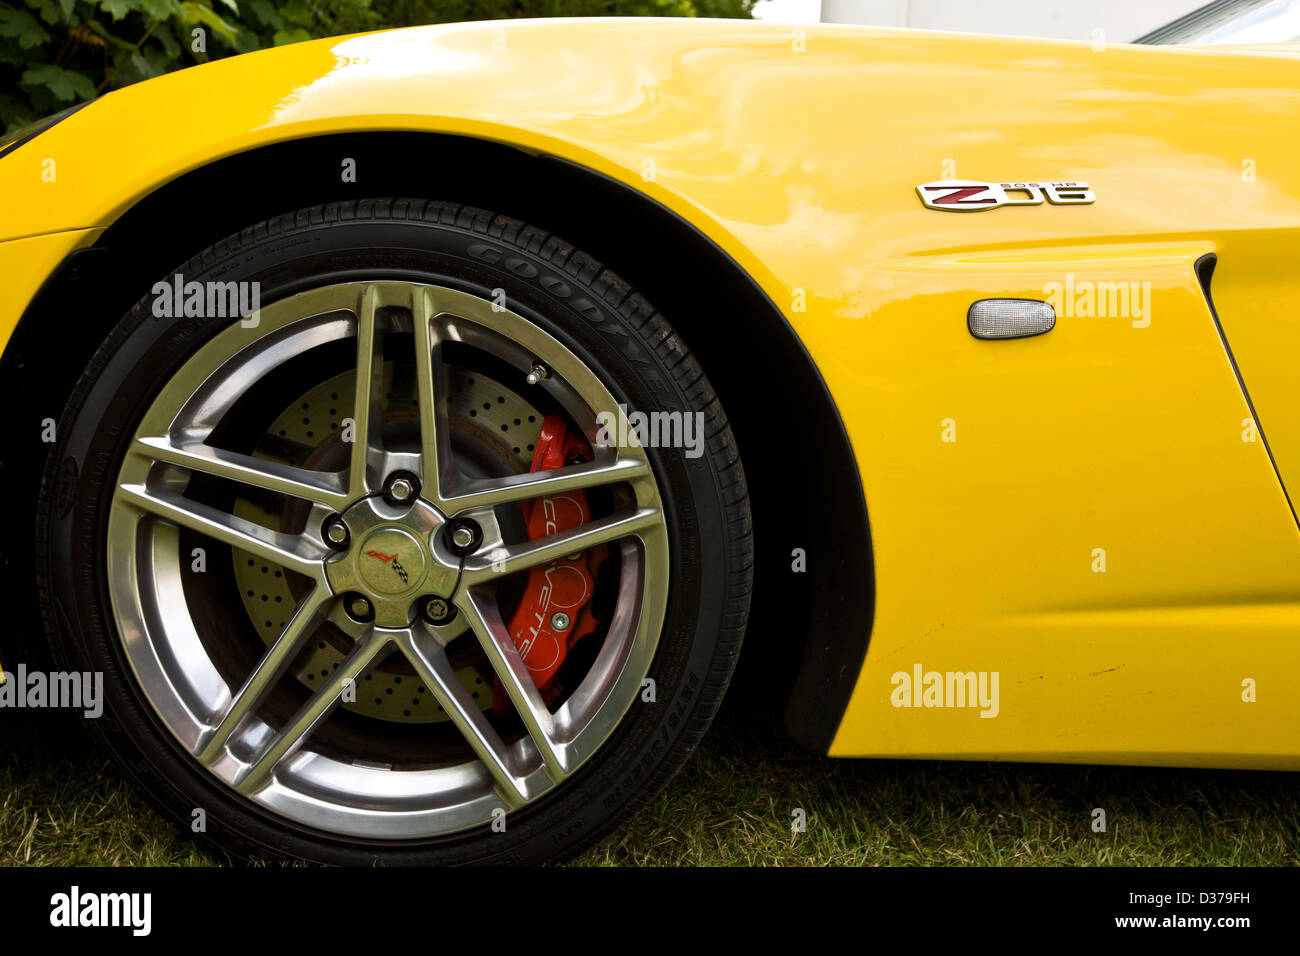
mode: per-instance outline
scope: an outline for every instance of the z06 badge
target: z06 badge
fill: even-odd
[[[960,212],[975,212],[1007,205],[1039,205],[1046,199],[1053,204],[1090,204],[1096,199],[1086,182],[1015,182],[993,183],[976,181],[946,180],[917,186],[917,191],[924,205],[933,209]]]

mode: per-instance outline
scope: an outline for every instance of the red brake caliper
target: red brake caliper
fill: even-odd
[[[601,545],[532,569],[519,606],[509,623],[509,632],[534,682],[548,705],[561,695],[553,680],[569,651],[599,624],[589,607],[594,593],[594,572],[607,553],[607,546]],[[584,490],[577,490],[529,501],[523,507],[529,539],[538,539],[571,529],[590,521],[590,510]],[[538,439],[531,468],[533,472],[563,467],[567,464],[592,460],[591,448],[582,434],[569,433],[564,417],[554,414],[546,416]],[[500,717],[508,712],[509,700],[498,678],[494,683],[493,713]],[[560,630],[554,626],[567,618],[568,625]]]

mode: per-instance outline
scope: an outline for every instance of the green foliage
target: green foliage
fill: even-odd
[[[281,0],[0,0],[0,128],[12,129],[109,90],[215,58],[321,37],[418,24],[523,17],[570,16],[656,16],[749,17],[755,0]]]

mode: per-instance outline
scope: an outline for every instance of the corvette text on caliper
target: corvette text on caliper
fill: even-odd
[[[595,630],[599,623],[590,605],[595,594],[595,572],[610,551],[607,545],[600,545],[531,569],[520,604],[509,622],[509,631],[533,681],[548,705],[561,697],[561,688],[555,683],[561,666],[578,641]],[[586,493],[580,489],[535,500],[523,506],[530,540],[535,540],[578,527],[592,520]],[[549,470],[592,459],[590,446],[580,432],[570,432],[562,416],[552,414],[543,419],[531,471]],[[494,680],[493,712],[502,717],[510,704],[499,677]]]

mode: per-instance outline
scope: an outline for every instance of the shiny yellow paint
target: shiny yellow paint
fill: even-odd
[[[1258,52],[1137,48],[853,28],[703,22],[574,20],[456,25],[309,43],[210,64],[111,94],[0,161],[0,193],[12,199],[0,223],[0,239],[106,226],[158,185],[214,159],[268,143],[340,131],[395,129],[461,133],[560,156],[627,183],[692,221],[748,271],[782,310],[819,366],[849,431],[866,491],[877,576],[869,652],[831,751],[835,755],[910,755],[1300,768],[1300,573],[1300,532],[1263,442],[1248,440],[1250,411],[1192,268],[1199,256],[1216,252],[1215,301],[1281,471],[1300,492],[1300,395],[1290,370],[1300,342],[1296,256],[1299,243],[1300,61],[1294,47]],[[981,296],[1045,298],[1049,288],[1135,282],[1149,308],[1143,318],[1063,314],[1053,332],[1035,339],[983,343],[966,332],[966,309]],[[942,178],[1089,181],[1098,196],[1094,206],[1039,205],[960,215],[922,208],[914,186]],[[993,720],[969,708],[892,707],[892,677],[919,664],[926,670],[998,672],[1001,700]],[[17,303],[3,299],[0,327],[13,326]],[[45,159],[57,163],[56,182],[41,181]],[[1243,681],[1255,681],[1256,701],[1243,701]]]

